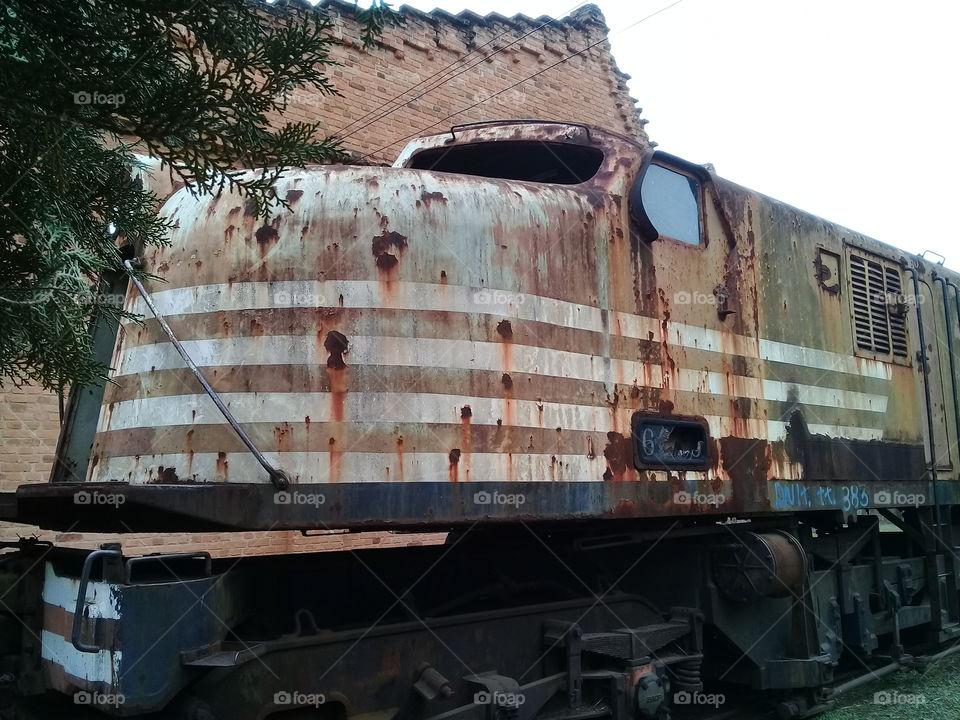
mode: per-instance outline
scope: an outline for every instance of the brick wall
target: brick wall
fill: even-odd
[[[329,3],[335,34],[345,44],[333,53],[342,66],[332,68],[333,80],[343,97],[326,97],[302,91],[290,93],[290,104],[284,116],[287,120],[322,121],[325,131],[343,137],[346,146],[375,162],[391,163],[409,137],[428,131],[441,132],[456,123],[509,118],[544,118],[585,122],[631,135],[643,134],[643,125],[625,82],[629,78],[618,70],[606,39],[608,31],[600,10],[591,4],[562,19],[507,18],[494,14],[483,17],[467,12],[455,16],[438,10],[428,14],[406,9],[403,25],[386,29],[376,49],[366,53],[354,42],[360,33],[347,4]],[[392,103],[392,99],[408,88],[415,88]]]
[[[8,384],[0,396],[0,491],[10,491],[20,484],[30,482],[42,482],[48,479],[53,461],[59,430],[59,404],[56,395],[31,387],[16,388]]]
[[[276,120],[322,122],[324,132],[341,136],[346,147],[365,162],[391,163],[409,138],[425,131],[440,132],[455,123],[494,119],[535,117],[585,122],[627,134],[644,136],[643,125],[626,85],[627,76],[618,71],[606,41],[607,29],[599,9],[589,4],[567,18],[555,20],[435,11],[427,13],[405,8],[403,26],[388,28],[377,46],[365,52],[356,42],[360,31],[352,15],[352,5],[333,0],[326,5],[334,24],[333,33],[345,43],[334,50],[334,58],[341,64],[330,69],[340,97],[324,96],[301,90],[290,93],[288,109]],[[0,526],[0,540],[35,534],[63,545],[93,547],[104,541],[122,541],[126,552],[138,554],[206,549],[217,555],[273,554],[387,545],[443,542],[444,534],[330,533],[307,538],[295,533],[180,534],[107,536],[41,532],[26,526]],[[34,389],[19,390],[8,387],[0,391],[0,490],[9,491],[23,483],[47,481],[59,430],[57,398]]]

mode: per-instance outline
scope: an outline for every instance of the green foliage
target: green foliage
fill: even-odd
[[[95,291],[105,273],[122,269],[117,244],[130,241],[136,246],[164,244],[168,227],[156,214],[158,199],[131,179],[137,152],[153,155],[197,193],[237,192],[246,196],[259,215],[267,215],[284,203],[273,192],[274,181],[288,168],[342,159],[343,152],[336,138],[322,135],[319,123],[277,123],[294,91],[337,94],[327,76],[335,39],[328,16],[302,2],[268,5],[256,0],[5,0],[0,10],[0,379],[35,383],[58,391],[102,377],[106,369],[93,360],[87,329],[93,315],[123,315],[117,303]],[[368,46],[395,15],[380,1],[357,14],[364,26],[360,40]],[[268,168],[252,173],[239,174],[239,168]]]

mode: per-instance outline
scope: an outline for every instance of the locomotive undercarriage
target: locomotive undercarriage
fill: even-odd
[[[95,683],[60,672],[60,693],[41,692],[50,685],[52,658],[40,658],[39,636],[52,631],[50,606],[36,608],[36,588],[51,571],[76,583],[87,555],[31,543],[4,557],[3,661],[8,697],[0,717],[27,720],[69,710],[68,717],[147,716],[169,720],[339,718],[427,720],[654,718],[709,716],[744,702],[777,706],[783,717],[805,717],[830,705],[843,690],[901,668],[917,667],[960,631],[950,515],[945,506],[939,534],[933,511],[923,508],[864,515],[847,525],[834,513],[715,523],[625,524],[471,529],[450,533],[446,545],[197,562],[197,557],[163,556],[129,561],[112,547],[89,563],[79,624],[68,611],[59,625],[72,643],[93,651],[124,650],[124,659],[110,683]],[[124,613],[105,621],[89,608],[98,582],[109,588]],[[92,701],[77,706],[78,693]]]

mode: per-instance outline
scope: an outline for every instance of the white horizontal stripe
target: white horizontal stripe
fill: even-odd
[[[634,410],[627,408],[618,409],[615,423],[611,409],[591,406],[544,404],[544,421],[542,425],[530,415],[536,413],[536,403],[527,400],[521,411],[517,401],[495,401],[487,409],[470,397],[473,414],[470,425],[494,425],[511,411],[515,427],[540,427],[601,433],[613,431],[628,432]],[[116,404],[109,429],[122,430],[140,427],[159,427],[183,424],[197,426],[226,424],[225,420],[206,395],[195,395],[166,398],[138,399]],[[393,425],[400,422],[417,422],[425,425],[460,422],[459,407],[443,399],[456,396],[441,396],[432,409],[442,413],[442,417],[425,417],[423,413],[430,409],[430,395],[425,395],[427,405],[420,405],[415,396],[393,393],[385,394],[386,405],[378,405],[369,395],[356,405],[348,405],[350,397],[361,393],[349,393],[344,403],[344,417],[354,416],[347,421],[358,425],[357,432],[376,429],[378,425]],[[300,395],[280,393],[257,405],[257,394],[248,394],[254,402],[240,404],[229,394],[220,397],[231,397],[234,403],[231,407],[242,424],[253,422],[299,422],[309,414],[312,423],[330,421],[329,396],[322,395],[318,402],[307,407],[298,407],[296,403]],[[786,436],[785,423],[761,420],[755,418],[740,420],[725,416],[705,415],[712,437],[724,437],[744,433],[749,437],[764,437],[770,428],[774,428],[771,439],[780,440]],[[180,419],[173,417],[167,423],[156,419],[163,414],[182,412]],[[881,433],[880,429],[864,428],[848,428],[855,433]],[[524,411],[528,422],[522,423]],[[190,421],[183,419],[190,412]],[[160,404],[154,400],[171,401]]]
[[[574,430],[607,432],[610,428],[610,409],[594,406],[423,393],[349,392],[343,398],[342,421],[353,423],[393,423],[460,424],[462,407],[469,406],[472,412],[471,425],[496,425],[508,415],[513,426],[557,428]],[[334,422],[333,393],[222,393],[220,397],[240,423],[267,423],[302,422],[308,415],[311,422]],[[109,419],[109,429],[119,430],[143,426],[145,422],[154,427],[188,424],[220,424],[226,422],[210,398],[204,394],[132,399],[115,403]]]
[[[353,336],[346,356],[348,365],[377,365],[444,368],[504,372],[519,372],[608,383],[617,379],[628,382],[643,378],[645,369],[650,375],[650,383],[656,387],[667,385],[660,366],[619,359],[605,359],[585,354],[530,346],[465,340]],[[788,400],[791,388],[796,388],[798,401],[807,404],[885,412],[886,397],[853,391],[761,380],[757,378],[682,368],[677,371],[676,390],[755,399]],[[314,337],[285,335],[223,338],[186,341],[182,344],[199,366],[270,365],[325,365],[328,353],[318,347]],[[183,362],[169,342],[128,348],[116,374],[120,375],[183,367]]]
[[[387,294],[378,281],[342,280],[337,281],[301,281],[245,282],[158,290],[151,295],[161,313],[169,316],[222,311],[264,309],[288,306],[298,300],[310,307],[338,307],[342,295],[344,308],[372,309],[391,308],[419,311],[449,311],[509,317],[592,331],[603,329],[603,310],[596,307],[513,291],[413,282],[395,282]],[[845,373],[890,380],[892,371],[888,364],[824,350],[727,333],[671,321],[666,340],[669,345],[745,356]],[[661,340],[663,332],[659,319],[611,310],[611,332],[630,338]],[[143,300],[137,296],[129,309],[136,314],[151,316]]]
[[[296,281],[246,282],[177,288],[158,291],[150,295],[163,315],[179,315],[238,310],[269,309],[281,307],[339,307],[343,296],[343,309],[373,309],[388,308],[419,311],[444,311],[491,315],[536,321],[557,325],[595,331],[602,327],[602,312],[599,308],[520,292],[429,283],[401,282],[392,283],[389,292],[385,292],[380,281],[337,280],[333,281]],[[149,317],[151,313],[142,299],[137,296],[131,311]],[[642,318],[651,322],[650,328],[658,327],[652,318]]]
[[[643,377],[644,363],[533,346],[467,340],[365,336],[350,336],[349,351],[345,356],[348,365],[378,365],[432,368],[436,367],[503,372],[519,372],[611,383],[611,377],[623,377],[630,381]],[[318,347],[315,336],[273,335],[184,341],[183,345],[197,365],[211,367],[250,365],[326,365],[328,351]],[[130,374],[184,367],[183,361],[169,342],[127,348],[116,375]],[[660,385],[660,366],[647,366],[654,376],[653,382]]]
[[[863,428],[813,423],[809,423],[807,427],[810,434],[866,441],[874,441],[883,439],[883,430],[875,428]]]
[[[769,340],[761,339],[759,345],[760,359],[814,368],[822,370],[890,380],[892,376],[892,366],[888,363],[856,357],[852,354],[847,355]]]
[[[733,355],[741,355],[746,357],[757,358],[759,353],[757,340],[753,338],[685,324],[670,322],[668,326],[667,344]]]
[[[794,401],[804,404],[885,413],[887,405],[887,396],[833,388],[807,385],[764,379],[763,384],[763,395],[766,400],[790,402]]]
[[[421,482],[449,482],[451,478],[449,453],[404,453],[402,472],[396,453],[264,452],[269,461],[295,476],[299,484],[330,482],[333,478],[342,483],[365,483],[407,480]],[[600,481],[607,466],[600,447],[596,449],[597,457],[589,458],[584,454],[545,454],[463,453],[457,466],[457,481],[506,481],[511,478],[515,482]],[[173,467],[183,480],[194,476],[201,482],[224,481],[223,476],[218,477],[218,461],[223,462],[216,453],[196,453],[191,457],[186,454],[167,454],[135,457],[125,456],[109,457],[97,465],[94,481],[129,480],[134,483],[146,483],[150,469],[156,474],[158,466]],[[228,482],[269,482],[264,470],[248,452],[226,454]],[[337,463],[337,469],[331,473],[331,460]]]
[[[79,579],[57,575],[50,563],[46,563],[43,591],[43,599],[45,603],[62,608],[72,613],[75,609],[79,588]],[[92,580],[87,584],[86,601],[86,607],[91,617],[118,619],[121,614],[116,595],[112,592],[110,584]]]
[[[681,368],[677,370],[678,380],[678,389],[683,391],[696,392],[731,397],[746,397],[756,399],[762,399],[762,385],[758,378],[701,370]]]
[[[510,426],[557,428],[578,431],[608,432],[613,429],[611,408],[598,406],[426,393],[348,392],[342,398],[342,414],[339,421],[354,423],[387,423],[456,424],[461,423],[461,410],[465,405],[471,408],[471,424],[493,426],[508,417]],[[101,415],[99,430],[124,430],[144,426],[157,427],[184,425],[222,424],[226,422],[209,397],[203,394],[133,398],[115,403]],[[224,393],[219,396],[241,424],[301,422],[309,415],[311,422],[331,422],[335,420],[333,393]],[[617,412],[617,427],[629,427],[633,409],[620,407]],[[835,407],[847,407],[843,393],[819,399],[834,402]]]
[[[313,452],[264,452],[269,461],[296,475],[298,483],[349,482],[393,482],[397,481],[446,482],[450,481],[450,462],[448,453],[384,453],[352,452],[348,449],[343,453]],[[566,482],[600,481],[607,466],[600,447],[594,446],[592,458],[583,454],[517,453],[463,453],[457,467],[457,480],[462,481]],[[183,479],[193,477],[202,482],[270,482],[262,468],[248,452],[226,453],[227,478],[220,474],[224,461],[215,453],[145,455],[140,457],[120,456],[106,458],[94,468],[94,481],[120,480],[140,484],[147,482],[152,471],[155,478],[159,466],[174,468]],[[883,437],[880,429],[810,424],[807,429],[812,433],[861,440],[877,440]],[[760,439],[766,433],[772,442],[786,439],[788,425],[781,421],[743,420],[746,433]],[[710,415],[707,419],[712,437],[724,437],[732,434],[735,420]],[[800,479],[800,469],[787,464],[778,474],[779,479]],[[687,473],[709,478],[713,475],[692,470]],[[655,480],[667,480],[667,473],[656,472]],[[337,462],[337,470],[331,474],[331,461]]]
[[[883,439],[883,430],[879,428],[873,428],[809,423],[806,428],[811,435],[823,435],[833,438],[868,441]],[[788,423],[784,421],[772,421],[767,421],[767,436],[770,441],[781,441],[786,439]]]
[[[94,653],[79,652],[68,640],[44,629],[41,634],[41,657],[63,667],[64,671],[70,675],[89,682],[98,682],[112,685],[119,679],[122,654],[120,650],[111,651],[101,650]]]
[[[111,652],[83,653],[75,649],[69,641],[59,635],[44,629],[41,634],[41,657],[63,667],[71,675],[89,681],[111,683],[118,677],[121,657],[120,651]],[[79,588],[79,579],[57,575],[51,563],[45,563],[42,598],[45,604],[61,608],[71,613],[75,611]],[[118,619],[121,613],[117,597],[109,584],[99,581],[90,581],[87,586],[85,607],[90,618]]]

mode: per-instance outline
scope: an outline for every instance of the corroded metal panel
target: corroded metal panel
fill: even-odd
[[[171,245],[146,257],[146,269],[164,279],[147,286],[174,331],[259,448],[298,483],[660,483],[673,488],[655,508],[639,502],[623,514],[770,510],[769,481],[842,480],[864,469],[887,481],[919,480],[922,475],[922,403],[913,362],[888,363],[855,355],[845,281],[825,282],[824,262],[842,272],[845,242],[886,247],[702,172],[702,244],[643,238],[631,218],[631,188],[652,157],[652,148],[614,134],[561,123],[469,128],[414,141],[393,168],[325,167],[290,173],[278,188],[292,208],[263,225],[237,197],[195,198],[181,189],[163,208],[175,224]],[[87,479],[137,484],[269,482],[205,395],[153,319],[123,326]],[[577,144],[604,152],[600,170],[587,182],[565,186],[404,168],[422,150],[513,140]],[[702,422],[710,434],[702,467],[637,466],[631,427],[636,414]],[[131,294],[127,309],[147,315],[143,302]],[[716,502],[700,505],[688,499],[706,491]]]

